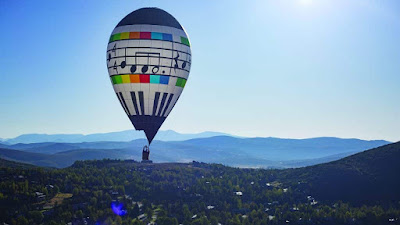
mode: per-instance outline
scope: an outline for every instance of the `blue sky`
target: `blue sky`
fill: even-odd
[[[105,52],[110,33],[118,22],[131,11],[148,6],[156,6],[169,12],[184,26],[191,40],[193,57],[190,77],[180,99],[161,129],[172,129],[179,132],[219,131],[244,136],[268,136],[292,138],[302,138],[322,136],[333,136],[350,138],[400,140],[400,1],[346,0],[216,1],[15,1],[0,1],[1,53],[0,112],[0,137],[9,138],[25,133],[92,133],[118,131],[133,128],[114,93],[107,73]]]

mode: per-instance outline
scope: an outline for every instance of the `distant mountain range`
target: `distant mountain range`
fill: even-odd
[[[87,142],[110,141],[125,142],[138,139],[144,139],[145,137],[144,132],[140,131],[132,130],[127,130],[123,131],[104,133],[98,133],[85,135],[81,134],[24,134],[17,137],[8,139],[4,139],[0,138],[0,143],[10,144],[25,143],[57,142],[60,143],[76,143]],[[197,138],[204,138],[223,135],[228,136],[233,136],[231,135],[219,132],[212,132],[208,131],[200,133],[192,134],[185,134],[176,132],[172,130],[168,130],[164,131],[160,130],[154,140],[168,141],[179,141]]]
[[[261,167],[288,168],[305,166],[328,162],[342,158],[358,152],[384,145],[390,143],[382,140],[370,141],[355,139],[344,139],[328,137],[301,139],[259,138],[241,138],[229,136],[215,136],[206,138],[198,138],[180,141],[154,141],[151,146],[151,159],[155,162],[185,162],[198,161],[210,163],[220,163],[231,166],[240,167]],[[115,159],[134,159],[140,161],[142,148],[146,143],[146,139],[139,139],[126,142],[104,141],[99,142],[65,143],[49,142],[25,144],[0,144],[0,157],[6,159],[42,166],[55,167],[67,167],[77,160],[98,159],[108,158]]]

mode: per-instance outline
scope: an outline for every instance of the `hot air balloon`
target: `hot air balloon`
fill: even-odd
[[[130,13],[121,20],[114,29],[110,37],[107,49],[107,66],[111,82],[122,107],[132,123],[136,130],[144,130],[149,146],[159,129],[173,108],[180,96],[188,78],[191,66],[191,51],[189,38],[184,29],[174,17],[165,11],[158,8],[141,8]],[[145,146],[147,152],[149,149]]]

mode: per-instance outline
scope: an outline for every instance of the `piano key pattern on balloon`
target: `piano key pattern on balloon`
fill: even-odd
[[[130,91],[130,99],[125,99],[122,92],[117,92],[116,94],[124,110],[128,116],[135,115],[148,115],[160,117],[166,117],[168,114],[168,110],[171,105],[173,108],[173,100],[174,94],[166,92],[163,93],[159,92],[155,92],[155,97],[153,101],[153,107],[152,112],[148,113],[145,112],[145,104],[144,95],[143,91],[134,92],[136,91]],[[131,102],[134,108],[130,110],[128,106]],[[178,99],[175,99],[175,103],[176,101]]]

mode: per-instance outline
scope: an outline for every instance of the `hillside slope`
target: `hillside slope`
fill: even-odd
[[[4,149],[0,148],[0,157],[7,160],[11,160],[24,163],[32,164],[37,166],[63,168],[72,165],[75,161],[80,160],[88,160],[109,158],[110,159],[117,159],[128,158],[130,157],[124,154],[127,152],[121,151],[115,151],[108,149],[105,150],[101,149],[82,149],[67,151],[49,155],[50,154],[35,153],[9,149]]]
[[[302,181],[310,184],[310,192],[319,199],[324,200],[339,200],[355,202],[362,200],[362,202],[368,201],[393,200],[400,200],[400,142],[397,142],[362,152],[356,154],[333,162],[297,169],[290,169],[282,171],[285,178],[294,182]]]
[[[44,170],[40,168],[0,168],[0,185],[2,189],[2,197],[0,201],[0,223],[17,224],[12,219],[24,214],[31,224],[52,224],[64,224],[74,218],[82,217],[88,219],[87,224],[103,223],[112,224],[116,219],[114,214],[109,210],[110,204],[120,201],[124,204],[130,215],[118,218],[127,224],[144,213],[148,215],[157,215],[156,224],[247,224],[288,224],[322,224],[327,225],[350,224],[397,224],[400,217],[399,175],[400,143],[396,143],[369,150],[334,162],[296,169],[275,170],[267,169],[244,169],[229,167],[218,164],[209,164],[196,162],[186,163],[140,163],[130,160],[107,160],[77,161],[69,168]],[[71,193],[72,198],[49,210],[45,201],[38,203],[35,193],[39,190],[47,190],[48,200],[62,193]],[[68,161],[70,155],[79,154],[80,149],[52,155],[44,155]],[[2,149],[10,156],[20,153],[16,150]],[[33,160],[40,154],[32,153],[27,159]],[[38,210],[42,210],[44,217],[36,217]],[[74,221],[74,224],[85,224],[84,221]],[[112,151],[106,149],[104,155]],[[147,220],[143,224],[147,224],[153,221]],[[142,212],[138,203],[142,205]]]
[[[0,168],[19,168],[28,169],[33,168],[36,166],[29,164],[21,163],[13,161],[11,161],[0,158]]]

